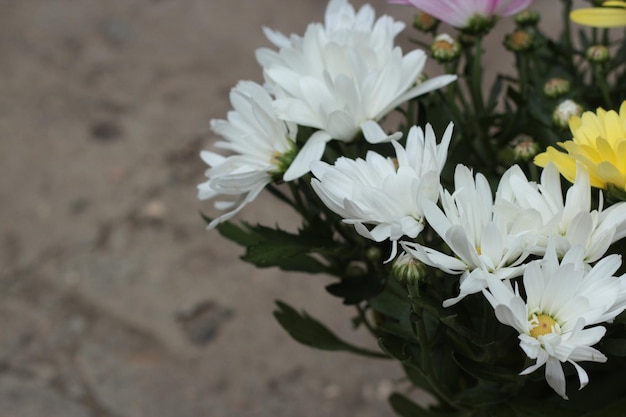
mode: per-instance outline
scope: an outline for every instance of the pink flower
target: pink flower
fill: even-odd
[[[390,3],[408,5],[412,5],[425,12],[452,26],[463,29],[471,26],[472,20],[489,21],[500,16],[508,16],[519,12],[528,7],[533,0],[390,0]]]

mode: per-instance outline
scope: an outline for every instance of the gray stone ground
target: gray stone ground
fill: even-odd
[[[241,250],[205,228],[198,211],[211,211],[210,204],[196,202],[195,189],[205,169],[197,153],[216,139],[208,130],[208,119],[224,117],[229,107],[227,92],[239,79],[261,80],[253,53],[257,47],[267,46],[260,29],[263,24],[288,33],[302,33],[308,21],[322,19],[325,2],[317,0],[51,0],[0,0],[0,417],[223,417],[227,416],[370,417],[393,416],[385,400],[391,389],[404,389],[398,364],[312,350],[293,342],[271,317],[275,299],[282,299],[327,322],[335,331],[360,344],[373,345],[368,336],[353,333],[348,320],[352,313],[322,290],[328,279],[256,269],[237,260]],[[248,220],[295,225],[295,216],[264,195],[240,216]],[[380,2],[375,8],[408,21],[412,11]]]

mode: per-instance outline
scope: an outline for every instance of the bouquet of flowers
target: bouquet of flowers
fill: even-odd
[[[400,4],[416,6],[414,50],[404,53],[394,42],[406,25],[388,16],[377,17],[369,4],[357,10],[346,0],[329,0],[323,23],[310,23],[303,35],[286,35],[267,28],[263,31],[274,47],[257,49],[256,58],[263,71],[264,84],[241,80],[230,92],[232,107],[225,120],[211,121],[212,130],[224,139],[214,146],[230,152],[203,151],[207,180],[198,186],[200,199],[214,199],[219,216],[207,219],[208,227],[246,248],[242,259],[254,265],[337,277],[326,291],[355,309],[354,326],[365,328],[378,341],[379,352],[345,342],[317,320],[283,302],[277,302],[276,319],[294,339],[309,346],[399,361],[410,384],[432,393],[438,404],[426,409],[414,403],[407,392],[390,395],[391,406],[400,416],[626,416],[626,313],[626,275],[622,275],[626,214],[626,47],[622,34],[606,28],[626,25],[626,2],[612,1],[573,11],[572,0],[561,0],[563,30],[557,40],[547,36],[536,26],[541,16],[530,8],[532,0],[395,0]],[[230,221],[264,189],[302,216],[298,232],[257,224]],[[489,86],[483,81],[484,42],[500,18],[514,20],[516,28],[502,41],[515,60],[515,75],[499,74]],[[441,75],[429,77],[423,72],[428,54],[440,65]]]

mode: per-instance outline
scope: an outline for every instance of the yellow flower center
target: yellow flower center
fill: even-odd
[[[535,326],[530,330],[530,335],[535,338],[537,338],[540,336],[548,334],[553,332],[556,326],[558,326],[556,321],[551,317],[545,314],[541,314],[531,319],[531,323]]]

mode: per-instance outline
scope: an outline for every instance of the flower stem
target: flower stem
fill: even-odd
[[[484,103],[482,93],[482,35],[477,35],[475,39],[474,52],[472,59],[472,70],[470,84],[470,89],[476,114],[481,115],[484,110]]]

